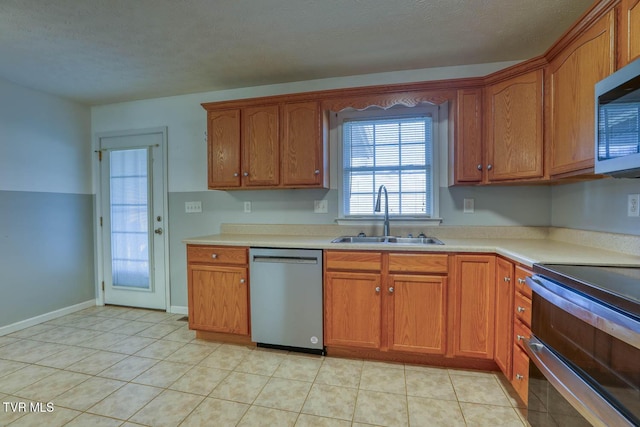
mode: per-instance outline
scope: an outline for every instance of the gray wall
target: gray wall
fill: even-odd
[[[185,238],[219,233],[221,223],[305,224],[333,224],[338,214],[338,190],[264,190],[260,191],[230,191],[170,192],[169,196],[171,296],[171,306],[187,306],[186,265],[185,245],[181,242]],[[528,186],[524,187],[478,187],[440,188],[441,215],[445,225],[513,225],[548,226],[550,221],[550,188],[543,186]],[[189,201],[201,201],[203,213],[185,214],[184,203]],[[329,209],[327,214],[313,214],[314,200],[328,199]],[[475,214],[462,213],[463,198],[475,198]],[[244,201],[252,201],[252,212],[247,214],[243,212]]]
[[[551,225],[557,227],[564,227],[588,230],[627,234],[640,235],[640,217],[627,217],[627,194],[640,194],[640,179],[609,179],[553,186],[551,193]]]
[[[0,270],[2,274],[0,281],[0,326],[6,325],[94,299],[93,227],[92,223],[93,195],[65,194],[61,193],[0,191]]]

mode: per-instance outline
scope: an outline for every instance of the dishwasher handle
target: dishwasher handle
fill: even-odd
[[[312,257],[278,256],[258,255],[254,255],[252,260],[253,262],[266,263],[294,264],[318,264],[319,261],[317,257]]]

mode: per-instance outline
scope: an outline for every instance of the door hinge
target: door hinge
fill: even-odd
[[[103,217],[100,217],[100,225],[102,228],[103,224]]]
[[[104,293],[105,287],[105,283],[103,280],[101,283],[101,288]]]

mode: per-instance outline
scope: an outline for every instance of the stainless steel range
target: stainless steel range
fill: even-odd
[[[533,291],[532,336],[527,343],[527,352],[530,356],[528,421],[533,426],[640,426],[640,267],[621,267],[566,265],[534,265],[534,275],[526,281]]]

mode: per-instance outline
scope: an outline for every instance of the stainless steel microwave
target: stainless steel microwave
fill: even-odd
[[[617,71],[596,84],[595,91],[595,173],[624,178],[640,178],[640,58]]]

